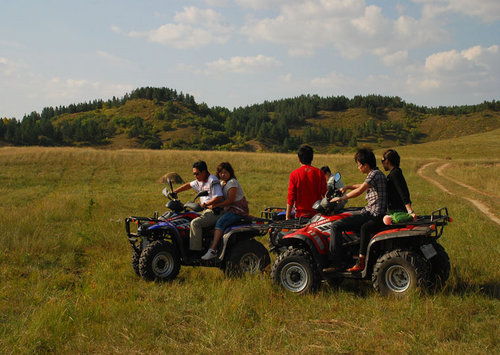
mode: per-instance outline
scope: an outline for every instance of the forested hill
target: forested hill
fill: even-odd
[[[0,145],[93,146],[116,148],[128,148],[173,149],[294,151],[300,144],[307,143],[322,152],[336,152],[350,150],[358,146],[383,147],[410,144],[483,132],[500,128],[500,101],[484,102],[478,105],[429,108],[404,102],[401,98],[376,95],[348,97],[320,97],[316,95],[305,95],[293,98],[277,100],[230,110],[223,107],[209,107],[204,103],[198,104],[193,96],[167,88],[138,88],[120,99],[116,98],[107,101],[99,100],[66,106],[44,108],[41,113],[34,112],[18,120],[11,118],[0,119]]]

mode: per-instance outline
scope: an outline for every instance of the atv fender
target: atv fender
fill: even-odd
[[[260,230],[249,226],[245,226],[239,228],[231,229],[226,233],[224,234],[222,239],[223,247],[222,251],[219,257],[220,261],[224,260],[225,254],[229,245],[242,240],[247,239],[251,239],[262,234]]]
[[[394,228],[381,231],[374,235],[371,239],[368,245],[367,250],[366,261],[366,265],[369,265],[370,261],[370,257],[371,251],[375,244],[386,240],[393,239],[413,238],[418,237],[425,237],[429,235],[432,231],[428,226],[419,226],[410,225],[400,228]],[[362,273],[362,277],[365,278],[367,273],[368,268],[365,268]]]
[[[319,237],[315,238],[314,241],[311,238],[303,234],[293,233],[283,237],[280,241],[282,245],[287,246],[299,246],[308,250],[311,254],[316,264],[320,266],[326,264],[329,252],[329,246]]]
[[[168,222],[161,222],[149,228],[151,230],[160,230],[164,232],[165,234],[169,234],[172,238],[172,242],[176,248],[180,251],[182,258],[185,260],[187,257],[186,251],[184,247],[183,248],[183,243],[182,238],[176,226]]]

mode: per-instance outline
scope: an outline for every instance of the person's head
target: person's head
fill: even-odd
[[[195,162],[193,165],[193,174],[199,182],[200,181],[205,181],[209,178],[209,174],[206,162],[200,160],[200,161]]]
[[[400,163],[400,157],[396,150],[392,149],[387,149],[383,154],[383,156],[382,163],[385,170],[392,170],[392,168],[394,168],[399,167]]]
[[[299,161],[303,164],[310,165],[313,159],[313,154],[314,156],[313,150],[310,146],[306,145],[304,145],[300,147],[298,151],[298,155]]]
[[[216,171],[216,176],[220,179],[224,181],[228,181],[232,178],[236,178],[234,172],[234,170],[229,162],[222,162],[217,166]]]
[[[376,159],[374,154],[372,150],[368,148],[360,148],[362,149],[358,149],[357,153],[355,155],[354,159],[357,164],[358,164],[358,168],[364,173],[368,172],[376,167]]]
[[[319,169],[324,173],[326,178],[328,179],[331,175],[331,171],[329,167],[328,166],[324,166]]]

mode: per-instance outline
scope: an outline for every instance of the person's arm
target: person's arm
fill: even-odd
[[[293,206],[294,205],[291,205],[287,203],[286,214],[286,220],[289,220],[291,218],[291,214]]]
[[[208,201],[200,204],[202,208],[213,208],[215,204],[216,204],[222,201],[223,200],[223,196],[215,196],[215,197]]]
[[[294,182],[293,173],[290,175],[288,191],[287,200],[286,216],[286,220],[290,220],[291,216],[292,209],[296,200],[296,193],[297,195],[296,189],[296,185]]]
[[[177,193],[188,190],[188,189],[192,188],[191,183],[189,182],[185,184],[173,190],[175,191],[172,192]]]
[[[212,208],[228,206],[232,204],[235,200],[237,192],[237,188],[236,187],[232,187],[228,190],[227,195],[227,199],[224,200],[220,202],[214,203],[212,206]]]
[[[412,216],[414,221],[416,221],[416,215],[412,208],[409,193],[408,187],[405,179],[401,172],[392,175],[391,177],[396,191],[404,204],[408,214]]]
[[[353,185],[348,185],[341,188],[338,190],[343,194],[347,193],[345,192],[349,190],[354,190],[360,187],[363,184],[357,184]]]
[[[330,202],[334,202],[346,200],[350,198],[354,198],[357,197],[370,188],[370,186],[367,182],[363,182],[362,184],[351,185],[343,188],[347,190],[353,190],[349,192],[340,197],[336,197],[331,200],[330,201]],[[354,189],[350,188],[354,187]]]
[[[210,195],[214,197],[213,198],[200,205],[204,208],[213,208],[213,205],[217,203],[222,201],[224,199],[223,194],[222,188],[220,183],[219,180],[214,180],[216,181],[212,181],[210,188]]]
[[[416,213],[413,210],[411,206],[411,203],[409,203],[405,205],[406,209],[407,209],[407,213],[412,216],[414,221],[418,220],[417,219]]]
[[[400,170],[394,174],[391,175],[391,179],[396,190],[400,198],[404,205],[411,204],[410,196],[408,187],[406,181],[403,176],[401,171]]]

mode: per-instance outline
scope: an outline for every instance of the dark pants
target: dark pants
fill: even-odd
[[[376,217],[367,212],[356,214],[333,223],[332,222],[330,242],[330,253],[333,260],[337,260],[341,254],[342,236],[342,231],[355,231],[359,230],[360,236],[360,247],[359,254],[366,256],[367,248],[372,235],[383,227],[383,216]]]

